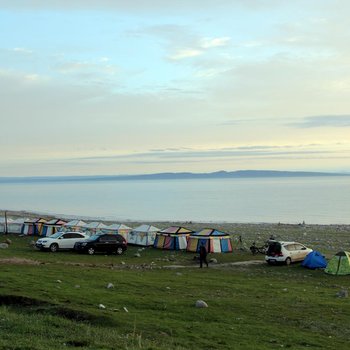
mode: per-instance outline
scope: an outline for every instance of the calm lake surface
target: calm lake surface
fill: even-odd
[[[79,217],[92,217],[110,219],[120,222],[128,220],[141,221],[194,221],[217,222],[266,222],[299,223],[303,221],[310,224],[350,224],[350,177],[334,177],[262,178],[163,180],[97,181],[34,183],[0,183],[0,208],[8,210],[25,210],[53,214],[61,214]]]

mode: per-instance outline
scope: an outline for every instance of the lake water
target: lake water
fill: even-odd
[[[110,219],[120,222],[128,220],[139,221],[194,221],[217,222],[264,222],[299,223],[303,221],[310,224],[350,224],[350,177],[336,177],[263,178],[164,180],[96,181],[40,183],[0,183],[0,208],[8,210],[23,210],[53,214],[61,214],[79,217],[92,217]]]

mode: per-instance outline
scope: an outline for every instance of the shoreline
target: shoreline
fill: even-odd
[[[251,222],[229,221],[208,221],[200,220],[202,221],[189,220],[151,220],[115,219],[110,217],[96,216],[85,216],[62,214],[36,211],[22,210],[8,210],[0,209],[0,217],[4,217],[6,211],[8,218],[26,218],[31,219],[35,218],[52,219],[56,218],[66,220],[68,221],[78,219],[85,221],[85,220],[90,222],[95,221],[106,223],[142,224],[150,224],[154,225],[155,223],[165,225],[169,225],[169,223],[176,225],[210,225],[216,225],[225,226],[229,225],[240,226],[242,225],[247,226],[264,226],[293,227],[348,227],[350,230],[350,223],[336,223],[326,224],[299,222],[300,223],[282,222]]]

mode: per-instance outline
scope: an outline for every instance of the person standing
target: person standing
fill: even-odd
[[[200,267],[201,269],[203,265],[203,261],[205,263],[208,268],[207,255],[207,250],[204,244],[205,243],[202,243],[199,250],[200,263]]]

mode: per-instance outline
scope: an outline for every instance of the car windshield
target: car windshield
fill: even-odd
[[[93,241],[97,239],[100,235],[96,235],[96,234],[88,238],[89,241]]]
[[[46,238],[57,238],[61,236],[62,234],[62,232],[58,232],[54,234]]]

